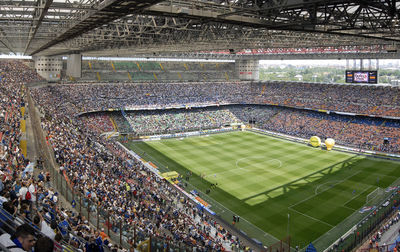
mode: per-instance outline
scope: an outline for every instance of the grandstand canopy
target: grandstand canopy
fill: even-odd
[[[87,56],[186,56],[192,56],[206,53],[225,57],[282,48],[301,48],[306,51],[312,48],[332,48],[352,52],[373,50],[388,53],[396,52],[400,41],[400,0],[360,0],[354,1],[320,0],[146,0],[8,0],[0,2],[0,53],[7,54],[11,53],[29,55],[60,55],[79,52]]]

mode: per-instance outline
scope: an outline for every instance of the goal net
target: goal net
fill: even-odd
[[[377,198],[379,201],[380,195],[381,197],[384,193],[384,190],[382,188],[378,187],[377,188],[367,195],[366,199],[366,203],[374,203],[374,202]]]

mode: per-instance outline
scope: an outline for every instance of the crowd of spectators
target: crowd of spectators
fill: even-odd
[[[179,62],[167,61],[163,62],[147,61],[140,61],[136,62],[128,61],[112,61],[114,62],[99,60],[92,60],[88,61],[84,60],[82,63],[82,70],[103,71],[107,70],[110,71],[118,71],[122,70],[133,71],[176,71],[199,71],[221,70],[228,71],[234,71],[235,66],[233,62],[206,63],[204,62]]]
[[[88,111],[104,111],[110,109],[117,109],[124,108],[127,110],[134,108],[151,108],[158,107],[162,108],[167,106],[172,107],[189,105],[193,106],[205,104],[241,103],[251,99],[254,95],[252,90],[254,85],[241,83],[222,83],[208,82],[206,83],[147,83],[129,84],[123,83],[107,84],[84,84],[52,85],[40,89],[41,96],[35,95],[37,99],[45,99],[50,95],[56,95],[61,102],[58,102],[59,106],[67,103],[71,103],[70,108],[79,112]],[[36,89],[32,92],[36,94]]]
[[[112,122],[109,114],[107,113],[98,113],[94,114],[88,114],[83,117],[81,117],[82,121],[88,129],[89,128],[94,132],[100,134],[104,132],[108,132],[116,130],[115,129]]]
[[[79,117],[73,117],[69,110],[79,108],[79,106],[61,106],[67,98],[60,99],[59,92],[49,92],[48,88],[34,90],[35,102],[45,114],[42,121],[42,127],[47,137],[48,144],[54,149],[55,157],[60,169],[68,177],[75,192],[79,192],[92,206],[91,212],[96,212],[98,208],[108,213],[110,217],[110,223],[121,223],[121,230],[117,225],[113,225],[113,231],[123,234],[124,239],[128,242],[132,242],[131,238],[135,233],[137,243],[151,236],[181,246],[196,247],[198,251],[215,250],[222,250],[230,248],[238,249],[243,248],[243,244],[202,211],[198,209],[196,205],[184,197],[166,181],[146,169],[141,162],[136,161],[126,154],[122,147],[113,141],[100,138],[88,123],[98,123],[97,119],[90,118],[82,121]],[[108,122],[100,123],[101,128],[108,130]],[[110,120],[101,114],[99,119]]]
[[[131,126],[129,122],[126,118],[126,113],[121,111],[122,112],[117,113],[113,113],[111,117],[114,121],[118,130],[118,132],[125,133],[130,133],[133,131]]]
[[[235,74],[235,66],[234,62],[215,63],[197,62],[166,62],[140,61],[136,62],[128,61],[115,61],[91,60],[89,61],[82,61],[82,75],[80,79],[82,81],[98,81],[99,79],[103,82],[108,81],[115,83],[118,82],[169,82],[174,81],[197,82],[200,80],[211,80],[226,81],[227,78],[234,79]]]
[[[357,116],[350,116],[304,110],[285,108],[280,108],[280,112],[265,122],[260,122],[259,127],[265,129],[308,139],[312,136],[318,136],[322,139],[331,138],[335,139],[337,144],[353,147],[360,149],[364,149],[387,152],[400,153],[400,122],[397,120],[393,120],[369,117]]]
[[[201,83],[181,84],[165,83],[160,84],[82,84],[49,86],[31,89],[34,100],[44,114],[42,125],[49,144],[53,149],[61,172],[65,172],[74,190],[90,200],[93,210],[102,209],[108,212],[113,223],[123,222],[123,229],[113,228],[114,232],[123,232],[127,241],[136,233],[137,242],[153,236],[172,243],[195,247],[201,250],[209,249],[238,248],[242,246],[241,242],[181,195],[165,181],[145,168],[140,162],[134,160],[115,142],[101,138],[98,133],[114,129],[108,114],[104,113],[80,117],[73,116],[84,111],[104,111],[110,108],[185,107],[185,109],[140,111],[115,116],[118,125],[128,118],[130,129],[139,134],[158,131],[187,131],[195,128],[218,127],[232,123],[252,123],[262,128],[307,138],[315,134],[323,138],[331,137],[341,144],[398,153],[400,141],[398,120],[348,116],[272,106],[252,105],[241,105],[221,106],[226,103],[271,103],[291,106],[320,108],[335,110],[396,116],[398,104],[397,91],[379,87],[345,87],[342,96],[338,85],[305,84],[293,85],[289,84],[231,83]],[[36,75],[20,62],[2,62],[0,66],[2,122],[0,157],[1,171],[7,174],[2,180],[7,182],[3,196],[6,202],[14,202],[9,193],[10,189],[16,191],[15,185],[20,185],[17,209],[11,207],[12,215],[16,211],[25,218],[32,218],[33,214],[27,214],[22,188],[35,188],[34,201],[39,202],[41,207],[32,210],[45,217],[56,222],[57,229],[70,245],[77,247],[96,242],[101,232],[88,224],[84,217],[58,207],[56,193],[50,184],[23,174],[28,162],[18,149],[20,108],[24,101],[21,92],[21,84],[37,79]],[[196,109],[189,107],[216,103],[215,107]],[[383,144],[383,138],[389,138],[389,144]],[[68,236],[61,233],[67,230]]]
[[[44,116],[42,124],[47,134],[49,144],[54,147],[55,157],[60,166],[60,173],[65,172],[70,178],[75,189],[96,205],[110,213],[113,222],[122,221],[126,230],[113,230],[124,233],[126,239],[131,239],[132,229],[136,229],[138,242],[151,236],[161,238],[166,241],[184,244],[190,247],[197,247],[200,252],[208,249],[222,250],[231,246],[238,249],[243,247],[237,239],[177,192],[165,181],[148,171],[140,164],[130,159],[120,146],[112,142],[93,143],[97,140],[96,136],[88,133],[93,129],[84,127],[89,121],[83,122],[74,117],[67,119],[63,115],[68,107],[56,106],[57,97],[47,96],[54,99],[37,101],[43,105],[42,111],[53,116]],[[0,243],[14,251],[29,251],[34,247],[36,251],[52,251],[53,245],[57,249],[96,251],[106,245],[111,245],[109,237],[101,230],[97,230],[87,222],[84,216],[60,207],[58,197],[58,192],[53,189],[49,174],[42,171],[35,177],[29,168],[34,164],[22,155],[18,145],[20,134],[19,130],[21,117],[20,108],[24,103],[22,84],[30,81],[37,80],[37,76],[20,62],[0,62],[0,100],[1,104],[0,161],[0,198],[2,206],[0,232],[7,232],[0,236]],[[98,122],[98,118],[90,118],[91,123]],[[115,245],[110,247],[111,251],[118,251]],[[99,120],[106,118],[102,115]],[[106,148],[100,148],[101,144]],[[104,129],[108,129],[104,124]]]
[[[294,107],[320,109],[361,114],[372,115],[400,117],[400,103],[398,98],[400,97],[400,88],[388,86],[368,85],[329,84],[309,83],[296,83],[272,82],[258,85],[258,93],[262,95],[256,96],[255,103],[259,103],[276,104]]]
[[[19,147],[19,140],[21,136],[20,127],[20,122],[23,118],[20,110],[24,103],[23,83],[39,80],[38,76],[22,62],[16,61],[0,61],[0,101],[2,110],[0,117],[1,124],[0,139],[0,202],[1,206],[0,219],[1,244],[12,251],[31,251],[33,247],[35,252],[53,251],[54,246],[59,252],[63,248],[67,249],[82,248],[91,244],[90,240],[97,238],[82,216],[73,213],[59,206],[58,199],[58,193],[52,187],[49,174],[41,170],[36,177],[31,169],[35,164],[23,156]],[[71,225],[67,224],[66,219]]]
[[[184,109],[176,110],[162,110],[164,111],[157,110],[133,112],[127,112],[127,119],[131,126],[134,133],[140,135],[150,135],[163,133],[182,132],[205,129],[218,128],[228,125],[230,125],[235,118],[228,109],[216,107],[212,108]]]
[[[400,153],[400,121],[396,120],[362,116],[354,116],[305,110],[275,106],[255,105],[227,105],[215,107],[184,109],[137,111],[126,112],[126,119],[120,114],[117,124],[124,124],[128,121],[131,125],[129,133],[133,133],[137,135],[146,135],[182,132],[214,128],[218,128],[235,124],[250,124],[260,128],[307,139],[314,135],[318,136],[322,139],[331,138],[335,139],[337,144],[363,149],[395,153]],[[94,129],[96,124],[89,127]]]
[[[364,251],[373,251],[374,249],[377,251],[398,251],[399,248],[400,250],[400,245],[397,241],[393,244],[389,244],[391,243],[384,241],[381,240],[384,235],[389,231],[392,231],[394,236],[396,237],[400,236],[400,232],[394,231],[396,232],[393,232],[392,227],[398,223],[400,219],[400,212],[396,210],[395,214],[388,219],[375,231],[370,235],[370,239],[368,241],[368,245],[364,247],[369,247],[361,249]]]
[[[396,87],[371,85],[351,85],[308,83],[260,82],[203,82],[201,83],[147,83],[75,84],[49,86],[45,88],[48,94],[56,95],[65,103],[59,103],[59,106],[73,107],[73,111],[101,111],[111,109],[153,108],[205,105],[210,104],[274,104],[293,107],[319,109],[360,114],[383,116],[400,117],[400,88]]]

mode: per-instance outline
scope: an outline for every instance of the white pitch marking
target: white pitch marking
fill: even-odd
[[[311,195],[308,197],[300,201],[295,203],[288,207],[290,207],[290,208],[308,200],[323,192],[327,190],[330,190],[328,189],[322,191],[317,194]],[[340,183],[347,180],[352,177],[360,173],[362,171],[359,171],[349,176],[342,180],[338,181],[339,182],[333,185],[335,186]]]
[[[288,209],[298,213],[299,214],[312,219],[316,221],[320,222],[329,226],[332,228],[334,227],[334,226],[321,220],[317,219],[313,217],[298,211],[290,207],[288,207]]]

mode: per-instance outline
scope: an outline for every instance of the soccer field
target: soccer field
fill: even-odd
[[[131,142],[125,145],[146,159],[158,165],[161,171],[174,170],[186,177],[188,171],[192,172],[188,182],[188,189],[194,188],[202,192],[201,196],[212,205],[212,210],[232,222],[232,212],[242,218],[236,227],[246,232],[249,236],[254,237],[268,245],[274,242],[274,237],[279,240],[290,234],[292,247],[298,245],[302,248],[312,241],[318,239],[315,244],[318,249],[324,248],[329,242],[327,231],[332,229],[346,218],[354,213],[360,218],[364,215],[357,212],[365,203],[367,195],[378,187],[385,188],[397,180],[400,175],[400,163],[371,158],[334,151],[328,151],[251,132],[231,132],[206,136],[143,142]],[[203,193],[214,183],[219,185],[208,194]]]

